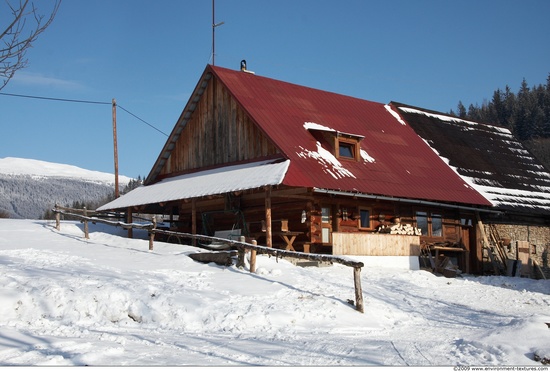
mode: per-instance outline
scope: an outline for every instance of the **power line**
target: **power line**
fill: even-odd
[[[118,107],[132,116],[141,121],[152,128],[159,132],[167,137],[168,137],[168,134],[167,134],[162,131],[144,120],[140,118],[123,107],[121,105],[117,104]]]
[[[23,95],[19,94],[15,94],[0,92],[0,95],[12,96],[16,97],[27,98],[58,101],[69,102],[77,103],[96,104],[111,104],[111,102],[90,101],[82,100],[68,99],[60,98],[56,98],[39,96]]]
[[[28,95],[16,94],[0,92],[0,95],[10,96],[24,98],[36,99],[56,101],[75,103],[93,104],[104,105],[112,105],[112,102],[92,101],[61,98],[57,98],[49,97]],[[129,111],[123,107],[117,104],[117,106],[130,115],[149,126],[167,137],[168,135],[148,122]]]

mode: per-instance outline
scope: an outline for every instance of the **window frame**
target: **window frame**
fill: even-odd
[[[444,214],[440,211],[423,210],[419,209],[415,211],[414,217],[414,221],[415,227],[421,229],[421,236],[433,238],[444,238]],[[424,223],[423,226],[419,226],[419,217],[422,217],[426,219],[425,226],[427,231],[423,231]],[[434,231],[434,227],[439,229],[436,231]],[[440,234],[433,234],[438,231]],[[433,223],[437,220],[436,224]]]
[[[332,244],[332,211],[333,211],[332,207],[324,204],[321,208],[321,243],[324,245],[328,245]],[[325,232],[328,234],[325,240]]]
[[[357,220],[357,225],[360,230],[371,230],[373,229],[372,216],[372,209],[373,208],[360,206],[358,209],[359,218]],[[362,212],[367,212],[368,214],[368,226],[364,226],[362,225],[363,217]]]
[[[443,237],[443,215],[440,213],[430,213],[430,227],[431,235],[429,236],[436,237]],[[434,222],[435,220],[439,221],[437,225],[437,228]],[[439,232],[436,235],[435,232]]]
[[[360,144],[359,140],[347,137],[337,136],[335,139],[335,157],[341,159],[349,159],[358,161],[360,157]],[[348,148],[351,153],[351,156],[343,155],[340,150],[341,146],[343,148]]]

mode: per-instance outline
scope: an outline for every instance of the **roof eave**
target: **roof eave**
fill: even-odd
[[[431,201],[427,200],[406,198],[390,196],[367,194],[356,192],[333,190],[317,188],[313,188],[313,193],[327,194],[345,196],[350,196],[356,198],[360,198],[378,200],[392,201],[396,202],[416,204],[434,206],[457,209],[490,213],[499,214],[504,212],[493,209],[489,205],[485,207],[459,204],[454,204],[436,201]]]

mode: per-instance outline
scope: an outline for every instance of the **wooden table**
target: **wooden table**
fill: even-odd
[[[303,234],[300,232],[292,232],[286,231],[288,232],[275,232],[274,235],[277,235],[281,237],[285,242],[286,243],[285,250],[290,250],[295,251],[293,244],[294,241],[298,235]]]

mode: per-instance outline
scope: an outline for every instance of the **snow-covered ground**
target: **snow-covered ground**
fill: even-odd
[[[154,251],[148,251],[148,240],[126,239],[124,230],[98,224],[90,226],[90,240],[84,239],[82,224],[63,221],[59,232],[51,221],[18,220],[3,219],[0,224],[0,366],[50,365],[69,366],[429,366],[467,365],[543,367],[533,356],[550,357],[550,281],[505,277],[465,277],[451,279],[434,275],[429,272],[366,266],[361,273],[366,312],[360,313],[347,301],[354,298],[353,269],[338,264],[328,267],[298,267],[282,259],[259,256],[257,274],[236,268],[198,263],[187,256],[199,248],[155,242]]]

